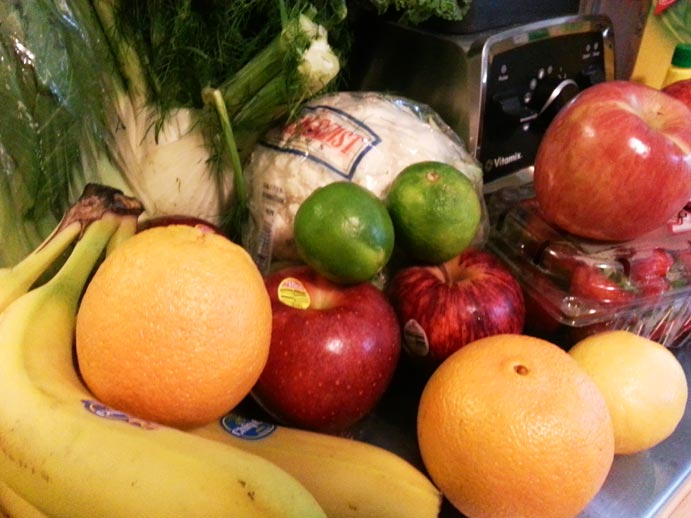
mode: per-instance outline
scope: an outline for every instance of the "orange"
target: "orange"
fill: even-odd
[[[651,448],[661,442],[672,434],[684,415],[688,396],[688,383],[682,366],[672,352],[658,343],[628,331],[619,330],[598,333],[585,338],[573,346],[569,352],[588,373],[599,387],[607,402],[613,422],[615,437],[615,454],[631,454]]]
[[[268,358],[272,321],[270,301],[261,274],[245,250],[219,234],[186,225],[173,225],[143,230],[114,249],[96,271],[86,290],[77,315],[76,348],[79,369],[87,386],[100,401],[118,410],[163,424],[183,428],[204,424],[218,418],[236,405],[247,395],[258,378]]]
[[[450,356],[436,369],[427,382],[420,399],[417,422],[419,445],[424,463],[432,479],[452,504],[465,515],[474,518],[574,518],[600,490],[613,462],[614,439],[612,425],[604,398],[588,375],[564,350],[549,342],[525,335],[501,334],[471,342]]]

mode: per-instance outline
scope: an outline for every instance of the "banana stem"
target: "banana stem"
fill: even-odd
[[[120,190],[97,184],[87,184],[82,196],[85,205],[91,209],[85,212],[91,219],[86,219],[85,229],[70,255],[55,276],[47,283],[67,292],[66,294],[74,301],[75,307],[85,284],[95,266],[108,246],[114,234],[124,225],[123,229],[119,233],[118,239],[123,239],[133,234],[136,230],[136,220],[143,210],[143,206],[137,199],[124,195]]]
[[[106,250],[106,255],[111,253],[119,246],[131,237],[137,232],[137,223],[138,217],[134,215],[123,215],[120,224],[109,241]]]
[[[86,230],[63,265],[53,278],[45,284],[51,288],[59,290],[65,297],[65,301],[69,300],[75,310],[80,296],[91,273],[102,256],[111,238],[118,228],[122,219],[121,215],[113,213],[107,213],[99,220],[92,223]]]
[[[121,191],[108,187],[95,184],[88,184],[80,197],[65,213],[62,219],[53,231],[36,249],[14,266],[0,270],[0,312],[4,311],[7,306],[30,289],[37,281],[89,225],[103,217],[108,212],[114,212],[123,216],[128,216],[136,222],[136,218],[141,212],[141,203],[124,195]]]

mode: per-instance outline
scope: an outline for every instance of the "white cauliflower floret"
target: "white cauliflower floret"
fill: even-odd
[[[245,172],[248,183],[250,221],[243,234],[243,244],[252,255],[261,270],[266,273],[272,261],[292,261],[298,259],[293,239],[293,222],[300,203],[317,188],[333,182],[346,180],[358,183],[383,199],[395,177],[407,166],[420,161],[435,160],[453,165],[471,179],[478,192],[482,194],[482,173],[475,159],[471,157],[456,134],[430,109],[403,98],[368,92],[340,92],[325,95],[306,104],[294,123],[270,132],[254,151]]]

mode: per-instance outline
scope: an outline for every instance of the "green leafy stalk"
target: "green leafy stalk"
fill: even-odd
[[[287,51],[284,38],[279,37],[266,47],[239,72],[223,83],[218,88],[222,93],[229,117],[233,116],[242,109],[246,102],[259,90],[278,75]]]
[[[324,28],[312,22],[308,16],[302,14],[295,18],[290,18],[281,32],[269,45],[231,78],[218,87],[222,94],[228,118],[235,130],[235,141],[242,163],[247,159],[258,139],[270,126],[285,117],[303,101],[315,95],[335,79],[340,69],[339,60],[328,44]]]
[[[93,4],[118,66],[120,75],[126,84],[121,85],[123,95],[127,93],[131,97],[141,99],[149,99],[152,93],[152,83],[156,82],[152,76],[146,73],[146,69],[142,61],[142,57],[128,39],[121,37],[117,20],[116,5],[116,0],[94,0]]]
[[[222,140],[230,158],[233,171],[234,204],[227,222],[223,223],[231,239],[238,241],[240,238],[241,226],[247,217],[248,209],[247,195],[244,182],[242,163],[236,143],[232,126],[222,93],[217,89],[206,88],[203,93],[204,102],[215,109],[222,129]]]

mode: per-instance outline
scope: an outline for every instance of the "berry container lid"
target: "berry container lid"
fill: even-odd
[[[527,306],[526,333],[537,335],[567,346],[592,333],[609,329],[625,329],[657,341],[668,347],[679,347],[691,340],[691,212],[681,210],[677,219],[664,226],[634,240],[621,242],[603,242],[584,239],[565,232],[550,224],[542,218],[531,184],[505,188],[488,195],[487,203],[491,226],[487,246],[507,264],[523,287]]]

